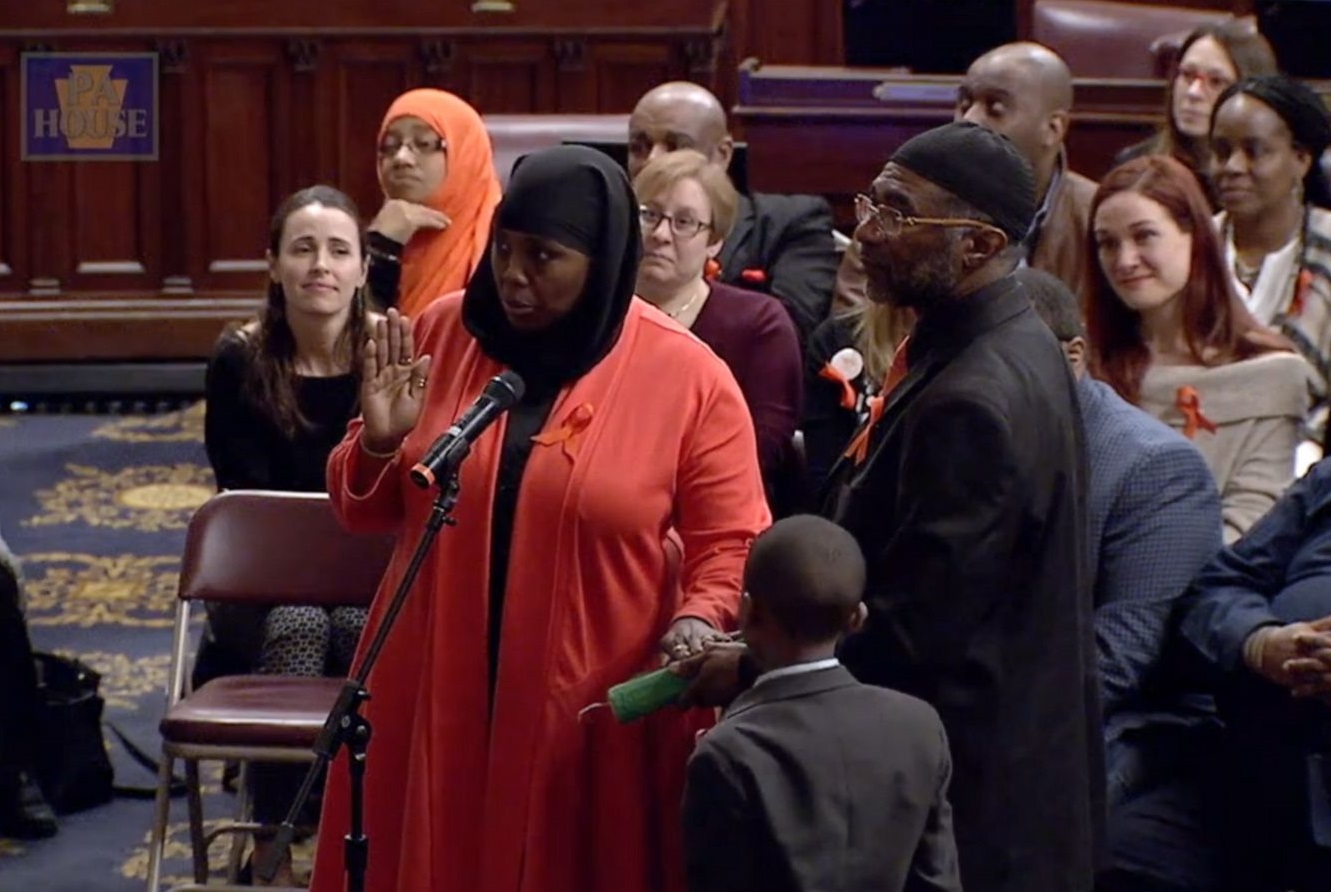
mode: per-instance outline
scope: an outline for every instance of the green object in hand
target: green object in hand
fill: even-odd
[[[662,668],[611,687],[608,692],[609,703],[618,721],[622,723],[632,722],[677,701],[680,695],[690,685],[690,680],[675,674],[667,668]]]

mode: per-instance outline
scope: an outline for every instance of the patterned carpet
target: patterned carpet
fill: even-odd
[[[179,561],[189,514],[213,494],[214,485],[203,448],[203,417],[202,405],[158,415],[3,415],[0,424],[0,529],[24,564],[30,630],[36,649],[74,653],[103,675],[102,692],[107,701],[107,717],[154,756],[160,748],[156,727],[163,708]],[[146,881],[147,848],[152,802],[118,798],[105,806],[62,817],[59,835],[48,841],[21,843],[0,839],[0,889],[57,892],[144,890]],[[189,869],[184,799],[173,800],[168,873],[171,882],[186,882]],[[128,757],[107,733],[118,784],[151,786],[156,778]],[[220,765],[205,766],[205,817],[230,815],[234,799],[220,790]],[[225,853],[219,844],[211,855],[220,868]]]

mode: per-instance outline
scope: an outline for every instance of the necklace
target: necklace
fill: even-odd
[[[710,290],[703,282],[703,287],[695,290],[695,294],[677,310],[666,312],[671,319],[678,320],[681,316],[685,315],[688,311],[697,301],[700,296]]]

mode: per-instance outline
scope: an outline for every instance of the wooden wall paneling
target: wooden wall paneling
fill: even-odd
[[[18,56],[17,48],[0,42],[0,169],[6,173],[0,177],[0,292],[15,292],[25,288],[26,264],[25,166],[20,163],[19,110],[20,106]]]
[[[62,232],[66,244],[63,253],[70,260],[60,270],[62,292],[96,292],[155,291],[160,283],[161,244],[156,221],[160,219],[161,177],[155,161],[59,161],[41,163],[62,168],[67,178],[69,209]],[[153,48],[143,39],[100,40],[82,35],[63,42],[60,50],[74,52],[142,52]]]
[[[376,136],[383,117],[392,101],[420,80],[419,72],[423,70],[426,83],[439,84],[451,67],[457,50],[446,41],[428,39],[420,43],[382,39],[374,41],[344,40],[331,47],[328,67],[333,87],[334,121],[326,132],[336,155],[330,181],[351,196],[367,221],[377,213],[382,198],[377,176]]]
[[[283,128],[288,138],[286,171],[280,171],[277,202],[290,192],[328,179],[327,172],[332,168],[335,149],[327,135],[333,133],[333,118],[327,98],[330,76],[327,41],[305,37],[288,38],[285,48],[287,59],[286,77],[279,79],[283,87],[283,104],[288,112]]]
[[[158,38],[153,45],[159,56],[159,159],[152,167],[160,185],[160,217],[152,224],[159,240],[161,279],[158,284],[163,294],[187,294],[192,293],[195,279],[203,269],[191,265],[190,234],[197,227],[194,210],[198,206],[193,197],[200,194],[199,164],[185,164],[185,158],[199,159],[203,139],[199,133],[200,83],[197,59],[191,59],[191,44],[184,38]]]
[[[711,73],[691,68],[683,45],[633,43],[617,41],[595,43],[590,50],[592,71],[591,76],[585,79],[592,92],[575,107],[565,107],[565,86],[561,83],[561,111],[603,111],[630,112],[641,96],[653,87],[666,81],[690,79],[711,86]]]
[[[555,107],[556,64],[550,40],[533,37],[501,37],[493,39],[472,38],[460,44],[461,62],[457,68],[456,92],[465,97],[483,114],[500,113],[531,113]],[[558,107],[562,112],[595,110]]]
[[[239,42],[222,39],[201,45],[203,134],[202,153],[187,161],[202,166],[203,191],[196,215],[200,231],[194,246],[202,250],[206,265],[197,287],[213,290],[257,292],[264,282],[268,218],[290,180],[289,154],[292,136],[289,121],[283,117],[284,84],[290,76],[283,47],[276,41]]]

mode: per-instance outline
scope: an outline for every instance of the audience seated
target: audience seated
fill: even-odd
[[[755,540],[746,565],[739,625],[759,674],[752,687],[730,705],[718,726],[706,733],[690,759],[683,811],[689,892],[961,892],[948,792],[952,769],[946,734],[935,709],[911,696],[859,683],[835,658],[839,639],[862,628],[867,612],[862,600],[866,575],[864,556],[850,533],[822,518],[802,514],[779,521]]]
[[[1203,186],[1214,209],[1218,198],[1211,180],[1209,134],[1213,110],[1220,94],[1239,80],[1251,76],[1274,74],[1277,70],[1276,58],[1269,44],[1248,22],[1224,21],[1197,26],[1184,40],[1176,63],[1166,74],[1164,124],[1156,135],[1121,152],[1115,160],[1117,165],[1144,155],[1157,154],[1171,156],[1187,166]]]
[[[1331,189],[1319,161],[1331,143],[1331,118],[1317,93],[1302,83],[1279,76],[1250,78],[1228,89],[1217,101],[1211,134],[1214,154],[1212,172],[1223,210],[1216,218],[1231,282],[1257,321],[1278,328],[1298,349],[1315,371],[1314,405],[1306,434],[1312,440],[1311,461],[1321,457],[1325,440],[1328,380],[1331,375]]]
[[[1210,705],[1157,677],[1174,606],[1200,568],[1221,548],[1221,505],[1215,483],[1201,454],[1187,439],[1119,396],[1110,386],[1087,375],[1088,345],[1078,302],[1064,284],[1040,270],[1025,269],[1018,273],[1039,315],[1059,339],[1076,379],[1089,466],[1088,535],[1108,779],[1107,797],[1111,807],[1176,768],[1168,761],[1192,726],[1213,721]]]
[[[1331,589],[1327,556],[1331,533],[1331,464],[1321,462],[1281,497],[1272,510],[1241,539],[1221,552],[1203,568],[1178,607],[1180,649],[1203,669],[1216,694],[1225,729],[1190,752],[1187,767],[1163,786],[1115,811],[1111,819],[1109,867],[1101,877],[1102,892],[1150,889],[1162,892],[1322,892],[1330,875],[1331,790],[1325,768],[1331,729],[1328,693],[1331,689]]]
[[[756,193],[740,197],[736,221],[717,260],[716,278],[724,284],[770,293],[780,299],[796,324],[802,346],[815,327],[828,315],[838,260],[832,233],[831,208],[823,197]],[[656,155],[682,148],[696,149],[722,168],[728,166],[735,145],[728,132],[725,111],[714,95],[696,83],[670,82],[652,89],[639,100],[629,120],[629,173],[633,178]]]
[[[369,329],[378,317],[365,309],[367,263],[357,209],[348,197],[331,187],[318,186],[298,191],[283,202],[273,217],[268,256],[271,280],[266,305],[258,320],[221,337],[207,372],[205,444],[220,489],[325,490],[325,462],[356,412],[362,357]],[[208,626],[195,671],[195,686],[212,677],[253,671],[286,675],[345,674],[365,620],[366,609],[280,606],[269,609],[219,604],[208,607]],[[302,766],[251,766],[254,817],[261,823],[275,825],[284,818],[305,771]],[[279,885],[291,885],[289,857],[274,880]],[[261,860],[271,840],[258,838],[255,851]]]
[[[463,100],[443,90],[415,89],[400,95],[386,111],[378,136],[378,176],[386,200],[369,226],[370,290],[381,307],[398,307],[403,313],[416,314],[438,297],[465,286],[487,245],[492,215],[501,193],[488,134],[478,112]]]
[[[0,538],[0,836],[16,839],[38,839],[53,836],[58,830],[56,816],[44,796],[36,777],[36,752],[39,703],[37,674],[23,610],[21,580],[17,561],[4,541]]]
[[[770,296],[706,280],[704,266],[719,253],[735,221],[739,198],[725,171],[694,150],[681,150],[657,156],[638,172],[633,183],[640,210],[644,254],[637,273],[637,293],[697,336],[729,366],[743,393],[756,429],[760,462],[770,502],[775,506],[782,473],[793,467],[792,440],[802,409],[801,345],[793,323],[778,300]]]
[[[1087,238],[1100,263],[1086,311],[1092,349],[1092,371],[1125,398],[1189,437],[1204,455],[1221,492],[1226,542],[1233,542],[1267,511],[1294,477],[1295,455],[1307,406],[1311,369],[1286,338],[1260,325],[1232,290],[1201,187],[1183,164],[1165,156],[1145,156],[1113,170],[1102,182],[1092,206],[1093,230]]]

